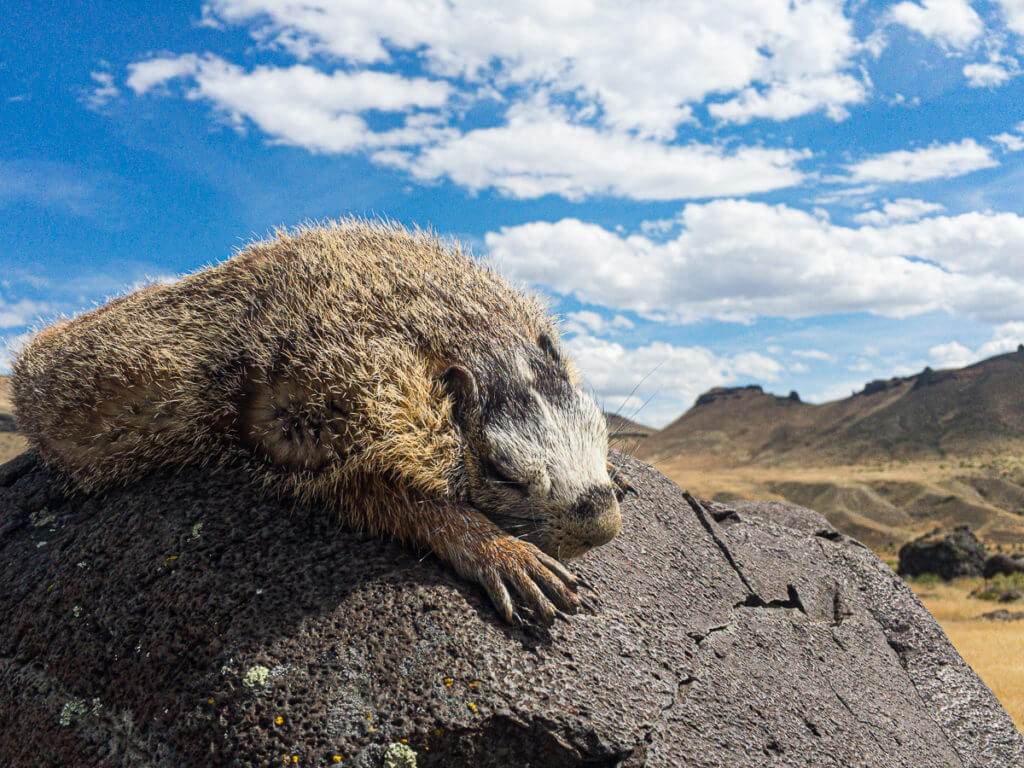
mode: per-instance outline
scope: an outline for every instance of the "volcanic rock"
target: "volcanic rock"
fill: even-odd
[[[901,576],[914,577],[924,574],[935,574],[946,580],[964,576],[981,576],[987,557],[987,553],[984,546],[967,526],[958,526],[948,533],[938,529],[905,544],[899,550],[898,572]]]
[[[200,768],[205,766],[342,765],[374,768],[414,752],[420,768],[474,766],[736,767],[793,766],[947,767],[1024,765],[1024,741],[999,703],[961,658],[906,585],[870,552],[806,509],[778,503],[706,503],[694,499],[643,463],[618,456],[640,493],[625,504],[623,534],[572,565],[592,588],[593,609],[549,628],[503,625],[480,588],[460,580],[436,560],[339,527],[324,511],[262,498],[236,470],[175,469],[102,496],[69,495],[30,452],[0,470],[0,766]]]

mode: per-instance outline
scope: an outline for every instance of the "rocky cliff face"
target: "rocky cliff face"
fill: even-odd
[[[1000,766],[1024,763],[1024,743],[1000,705],[958,655],[910,591],[872,554],[802,508],[770,503],[707,505],[690,498],[647,466],[622,458],[641,494],[626,504],[623,535],[574,565],[594,588],[596,609],[550,628],[508,628],[498,620],[482,591],[455,578],[435,561],[344,530],[318,511],[260,499],[238,475],[174,471],[102,497],[63,496],[51,475],[27,454],[0,469],[0,764],[82,766],[334,765],[377,766],[415,754],[419,766]]]

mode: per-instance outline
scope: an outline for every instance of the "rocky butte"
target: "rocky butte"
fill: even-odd
[[[435,560],[406,553],[395,545],[341,530],[318,510],[261,499],[239,474],[187,470],[163,473],[103,496],[64,495],[54,477],[28,452],[0,468],[0,765],[78,768],[303,765],[422,766],[730,766],[999,767],[1024,764],[1024,742],[1000,704],[961,658],[907,587],[876,556],[808,510],[780,503],[711,504],[694,499],[644,464],[619,456],[640,492],[624,504],[625,526],[620,536],[576,562],[574,569],[592,585],[594,609],[549,628],[503,625],[481,588],[459,580]]]

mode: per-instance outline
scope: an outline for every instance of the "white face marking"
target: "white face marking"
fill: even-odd
[[[573,402],[552,404],[532,387],[528,390],[537,407],[539,417],[487,429],[487,436],[506,461],[509,470],[530,483],[532,491],[546,497],[555,504],[572,505],[582,493],[596,485],[607,485],[609,481],[607,470],[607,432],[603,414],[589,395],[578,389],[572,389]]]

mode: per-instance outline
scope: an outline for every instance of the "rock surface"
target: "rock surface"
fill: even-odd
[[[898,573],[903,576],[915,577],[924,574],[935,574],[946,580],[967,576],[981,576],[988,555],[984,546],[968,526],[957,526],[954,530],[945,532],[939,529],[904,544],[899,551]]]
[[[1024,742],[999,703],[963,661],[907,587],[880,560],[806,509],[775,503],[691,504],[676,486],[643,464],[621,458],[640,493],[625,505],[623,535],[574,564],[595,589],[596,609],[550,629],[505,627],[480,589],[458,580],[435,561],[338,527],[320,512],[261,499],[231,471],[209,479],[200,470],[172,471],[103,497],[61,496],[53,477],[28,453],[0,470],[0,765],[81,767],[330,765],[377,766],[403,742],[423,766],[693,766],[971,767],[1024,765]]]

